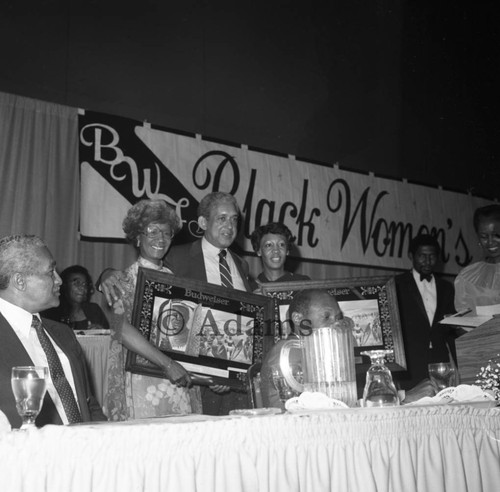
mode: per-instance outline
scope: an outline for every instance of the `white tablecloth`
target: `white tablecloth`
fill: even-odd
[[[108,356],[110,339],[109,335],[99,335],[91,336],[87,335],[77,336],[85,355],[95,396],[102,407],[104,404],[104,397],[107,391],[107,378]]]
[[[11,432],[0,437],[0,474],[3,490],[64,492],[91,491],[115,492],[260,491],[363,491],[406,491],[498,492],[500,484],[500,410],[461,406],[443,406],[426,408],[356,409],[322,413],[249,417],[217,417],[193,416],[111,424],[70,426],[50,426],[31,432]]]

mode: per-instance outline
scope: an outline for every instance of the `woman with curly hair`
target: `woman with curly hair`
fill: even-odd
[[[127,238],[138,251],[138,259],[123,272],[104,273],[101,277],[101,287],[109,296],[109,292],[114,291],[112,307],[114,313],[111,324],[111,337],[110,356],[108,366],[108,391],[106,403],[109,420],[122,420],[144,418],[179,413],[199,412],[200,408],[199,388],[188,389],[191,383],[191,378],[188,372],[178,363],[149,343],[130,322],[132,313],[139,266],[172,274],[170,269],[164,266],[163,259],[169,248],[173,237],[181,228],[181,222],[174,209],[162,200],[142,200],[130,208],[123,222],[123,229]],[[125,367],[126,350],[131,350],[162,368],[165,375],[165,379],[126,372]],[[118,283],[119,293],[114,290]]]

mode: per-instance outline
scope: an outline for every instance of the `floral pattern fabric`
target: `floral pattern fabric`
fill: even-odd
[[[172,384],[169,380],[156,377],[136,374],[125,371],[125,365],[127,349],[121,344],[121,327],[124,315],[129,322],[131,319],[139,266],[172,273],[167,267],[159,267],[141,257],[125,271],[125,279],[121,282],[126,294],[113,305],[113,312],[110,325],[111,331],[108,365],[108,390],[106,398],[106,406],[109,420],[115,421],[163,416],[171,414],[201,413],[201,399],[198,386],[192,389],[180,388]]]

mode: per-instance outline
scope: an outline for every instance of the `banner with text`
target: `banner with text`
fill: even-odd
[[[87,111],[79,111],[79,156],[81,171],[81,212],[80,231],[83,238],[123,239],[122,221],[129,207],[142,198],[162,198],[176,209],[184,224],[181,236],[175,242],[183,242],[202,236],[197,224],[196,208],[202,197],[211,191],[224,191],[235,195],[243,214],[238,244],[245,252],[252,252],[249,236],[257,226],[273,221],[284,222],[294,234],[297,251],[292,255],[308,260],[398,269],[408,268],[407,250],[410,239],[421,231],[436,235],[443,249],[444,272],[454,274],[480,255],[472,225],[472,215],[475,208],[491,202],[478,197],[342,169],[336,165],[323,165],[240,146],[220,143],[198,136],[169,131],[129,119]]]

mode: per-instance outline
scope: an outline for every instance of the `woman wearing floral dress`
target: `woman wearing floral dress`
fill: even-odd
[[[130,324],[139,267],[143,267],[169,273],[173,272],[163,265],[163,259],[169,248],[173,237],[181,228],[180,220],[173,209],[162,200],[142,200],[130,208],[123,222],[123,229],[128,240],[138,249],[139,258],[123,272],[102,275],[101,288],[108,293],[115,289],[119,277],[119,295],[114,295],[111,325],[111,340],[108,367],[108,390],[106,403],[109,420],[122,420],[144,418],[166,415],[174,413],[189,413],[201,411],[199,388],[187,389],[191,382],[189,373],[179,364],[154,347]],[[163,368],[166,379],[125,372],[125,363],[127,348]]]

